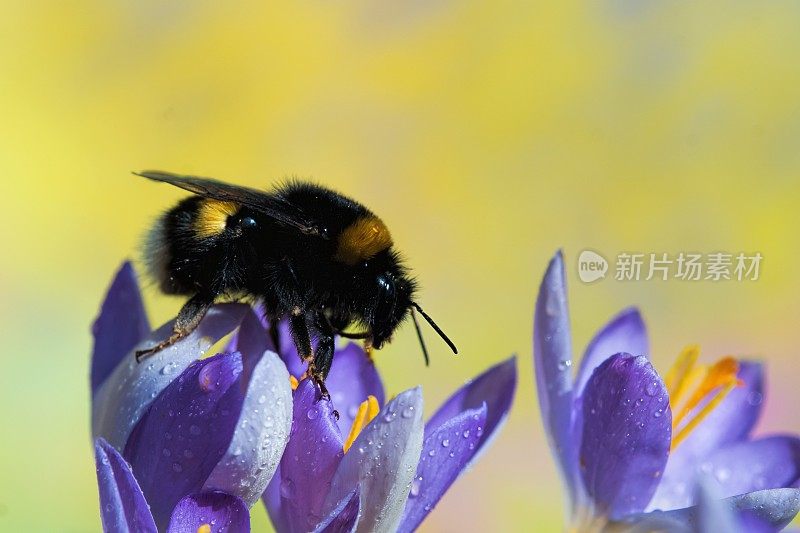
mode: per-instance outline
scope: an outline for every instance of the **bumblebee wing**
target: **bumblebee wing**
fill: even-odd
[[[236,202],[258,211],[270,217],[280,224],[297,229],[305,234],[324,236],[312,219],[300,211],[297,207],[264,192],[249,188],[228,184],[217,180],[193,176],[179,175],[161,171],[143,171],[133,173],[154,181],[165,182],[198,195],[219,200]]]

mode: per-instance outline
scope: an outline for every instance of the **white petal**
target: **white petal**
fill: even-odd
[[[359,484],[361,514],[357,527],[357,532],[394,532],[398,527],[420,457],[424,427],[422,419],[422,390],[418,387],[402,393],[385,405],[378,415],[362,432],[342,460],[331,484],[332,489],[325,503],[326,515],[350,491]]]
[[[287,369],[277,354],[268,350],[262,355],[252,371],[238,424],[228,450],[212,472],[204,486],[204,490],[221,490],[238,496],[250,507],[260,498],[278,465],[289,437],[292,421],[292,392]]]
[[[221,338],[232,331],[241,321],[249,306],[239,304],[223,304],[211,308],[195,331],[174,345],[149,356],[140,363],[136,363],[133,352],[122,360],[98,390],[93,399],[92,426],[93,438],[102,437],[117,450],[122,450],[132,430],[143,414],[159,393],[194,361]],[[150,347],[169,336],[172,330],[172,323],[167,323],[135,347],[133,351]]]

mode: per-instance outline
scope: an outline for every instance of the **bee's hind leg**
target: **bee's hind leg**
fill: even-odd
[[[136,351],[135,356],[137,362],[140,362],[142,359],[174,344],[181,339],[189,335],[196,329],[211,306],[213,305],[214,297],[206,294],[196,294],[187,301],[179,312],[173,327],[173,333],[166,339],[155,346],[147,349]]]

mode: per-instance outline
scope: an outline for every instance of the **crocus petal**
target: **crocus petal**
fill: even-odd
[[[252,506],[261,496],[277,468],[287,442],[291,428],[292,393],[287,369],[276,353],[265,352],[259,357],[244,358],[258,361],[252,372],[247,378],[247,388],[237,423],[226,452],[204,484],[204,490],[221,490],[234,494],[243,500],[248,506]]]
[[[374,364],[367,356],[363,349],[357,343],[349,343],[346,347],[335,352],[332,366],[326,381],[333,405],[337,408],[340,415],[338,425],[342,434],[347,434],[351,427],[359,406],[370,395],[375,397],[379,405],[383,405],[385,400],[384,387]]]
[[[485,434],[487,415],[487,407],[485,403],[478,409],[465,411],[426,434],[423,444],[421,457],[398,532],[413,532],[434,507],[478,451],[480,441]]]
[[[697,516],[698,526],[698,533],[715,533],[721,531],[733,533],[741,531],[740,524],[734,511],[722,500],[722,496],[717,489],[712,480],[704,477],[699,479],[697,495],[698,505]]]
[[[608,359],[597,368],[587,384],[583,397],[583,430],[580,451],[580,461],[584,484],[599,513],[615,518],[628,514],[642,511],[650,501],[667,461],[671,439],[671,413],[664,384],[646,357],[617,354]]]
[[[172,383],[161,393],[134,429],[125,447],[124,456],[128,459],[148,501],[157,524],[162,527],[168,522],[172,510],[181,498],[200,491],[208,477],[227,450],[236,426],[243,401],[240,385],[242,369],[241,354],[229,353],[194,362]]]
[[[104,531],[109,532],[156,533],[157,529],[143,494],[129,466],[118,452],[103,439],[98,437],[95,442],[96,466],[100,500],[101,518]]]
[[[497,430],[506,418],[513,400],[517,383],[516,355],[490,368],[475,378],[466,383],[447,399],[426,424],[426,435],[430,434],[438,427],[467,410],[481,408],[485,403],[487,412],[483,433],[484,437],[477,444],[476,453],[491,441]]]
[[[424,431],[422,419],[422,390],[418,387],[402,393],[386,404],[376,417],[361,433],[340,463],[332,482],[332,490],[325,504],[326,514],[357,486],[359,487],[361,514],[357,528],[358,532],[394,532],[399,524],[420,456]]]
[[[552,259],[541,283],[535,309],[533,344],[536,385],[541,415],[550,446],[556,458],[572,501],[576,495],[574,471],[574,443],[572,437],[572,392],[573,384],[571,371],[572,353],[563,256],[560,250]]]
[[[140,363],[136,362],[132,353],[128,354],[99,388],[92,402],[92,419],[93,437],[102,436],[117,449],[123,448],[133,428],[159,393],[195,360],[221,338],[232,331],[241,321],[249,306],[241,304],[222,304],[212,307],[194,332],[170,347],[151,355]],[[167,323],[134,348],[141,349],[152,346],[167,337],[172,330],[172,323]]]
[[[744,441],[723,448],[710,455],[707,460],[698,466],[698,470],[713,477],[717,484],[714,489],[720,492],[721,498],[763,489],[791,487],[800,479],[800,438],[788,436],[774,436],[752,441]]]
[[[589,344],[581,361],[579,370],[576,376],[575,386],[576,396],[580,395],[593,372],[599,365],[609,357],[618,353],[629,353],[635,355],[649,355],[649,345],[646,327],[637,308],[628,308],[617,315],[597,333]]]
[[[150,328],[134,270],[130,262],[125,262],[118,271],[107,293],[99,314],[92,327],[94,338],[94,345],[91,363],[91,390],[93,395],[108,377],[121,360],[150,332]]]
[[[250,519],[248,507],[242,500],[235,496],[218,491],[189,495],[180,500],[174,509],[166,533],[197,533],[202,526],[209,526],[211,533],[237,533],[250,531]]]
[[[333,477],[344,454],[342,446],[343,442],[333,412],[332,402],[321,399],[320,391],[311,380],[306,379],[300,383],[294,397],[292,434],[280,464],[280,478],[275,480],[278,484],[280,499],[275,507],[268,498],[265,502],[271,518],[279,513],[285,516],[274,521],[290,525],[288,531],[307,531],[315,527],[323,518],[323,509]]]
[[[795,517],[800,509],[800,489],[794,488],[782,488],[758,491],[731,497],[722,500],[723,504],[738,516],[744,515],[748,524],[754,520],[761,524],[769,525],[774,531],[782,529]],[[668,511],[657,511],[628,517],[626,521],[640,524],[636,530],[650,531],[649,524],[669,522],[685,525],[689,531],[697,531],[699,526],[699,515],[697,506]]]
[[[281,494],[281,487],[282,485],[281,470],[279,466],[268,484],[262,496],[262,500],[265,506],[274,530],[278,533],[292,533],[293,527],[289,519],[289,514],[285,506],[286,504]]]
[[[744,386],[735,388],[671,453],[663,478],[649,506],[650,510],[657,509],[666,510],[688,507],[694,503],[694,495],[690,484],[694,477],[697,466],[706,462],[708,456],[718,449],[746,438],[750,433],[761,412],[763,400],[763,366],[755,362],[741,361],[738,376]]]
[[[356,489],[345,497],[317,527],[313,533],[354,533],[360,512],[360,499],[359,490]]]

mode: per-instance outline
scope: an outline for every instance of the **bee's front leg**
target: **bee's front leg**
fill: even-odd
[[[136,361],[140,362],[142,358],[153,354],[176,343],[176,342],[192,333],[200,323],[207,312],[213,304],[215,297],[209,294],[198,293],[187,301],[179,312],[173,327],[173,333],[165,340],[150,348],[142,350],[138,350],[135,354]]]

